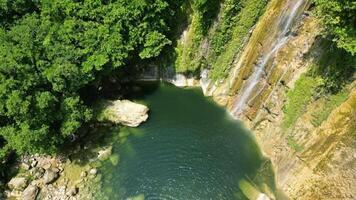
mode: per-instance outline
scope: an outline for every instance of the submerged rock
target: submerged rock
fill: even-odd
[[[33,185],[29,185],[24,191],[22,196],[23,198],[23,200],[35,200],[37,197],[39,190],[39,188],[38,187]]]
[[[136,127],[140,125],[141,123],[146,121],[148,118],[148,114],[147,114],[149,110],[147,106],[132,102],[128,100],[117,100],[115,101],[108,101],[104,104],[106,105],[103,111],[99,114],[98,119],[99,121],[106,120],[117,124],[121,124],[132,127]]]
[[[108,159],[112,153],[112,146],[111,146],[109,147],[108,147],[105,149],[99,151],[98,154],[98,159],[103,161],[104,160]]]

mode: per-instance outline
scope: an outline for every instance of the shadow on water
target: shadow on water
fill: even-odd
[[[274,177],[270,162],[266,161],[250,133],[238,122],[232,119],[223,108],[216,105],[212,100],[205,98],[199,89],[180,89],[167,84],[159,83],[137,83],[132,86],[133,92],[130,97],[149,106],[150,110],[149,120],[138,128],[124,128],[119,133],[125,136],[113,144],[113,153],[120,156],[115,165],[108,161],[99,169],[103,175],[102,184],[102,193],[98,194],[97,199],[153,199],[229,199],[250,199],[258,196],[262,192],[270,196],[274,195],[275,188]]]

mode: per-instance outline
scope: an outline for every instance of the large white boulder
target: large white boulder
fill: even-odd
[[[147,106],[132,102],[128,100],[118,100],[114,101],[108,101],[105,103],[105,107],[101,113],[99,115],[98,119],[101,120],[107,120],[117,124],[122,124],[131,127],[135,127],[139,126],[142,122],[145,122],[148,118],[148,112],[149,110]]]

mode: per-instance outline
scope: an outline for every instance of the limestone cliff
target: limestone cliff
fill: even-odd
[[[266,156],[270,158],[275,169],[276,179],[277,184],[286,194],[290,199],[352,199],[356,198],[355,159],[355,131],[356,94],[351,84],[349,89],[350,93],[348,100],[333,111],[320,127],[313,127],[311,113],[317,102],[309,103],[310,111],[300,116],[295,124],[287,129],[283,128],[284,115],[283,110],[287,99],[286,95],[288,91],[293,88],[296,80],[306,71],[313,61],[306,56],[314,42],[317,35],[318,23],[312,16],[304,16],[295,29],[295,34],[277,54],[274,60],[274,68],[267,80],[263,79],[257,84],[267,83],[249,100],[244,111],[237,117],[243,120],[247,126],[253,130],[257,140]],[[238,94],[244,86],[244,82],[252,71],[244,67],[249,65],[237,63],[227,80],[214,88],[213,97],[217,102],[226,106],[234,115],[234,103],[240,100]],[[244,58],[250,60],[249,56],[256,53],[259,49],[252,49],[254,45],[258,45],[254,41],[254,36],[260,34],[253,32],[251,46],[247,45],[247,52]],[[265,17],[267,21],[271,20],[268,11],[257,25],[255,30],[264,32],[268,22],[264,22]],[[300,145],[302,149],[297,152],[291,141],[296,145]]]
[[[252,130],[266,157],[270,158],[274,167],[278,186],[290,199],[356,199],[356,139],[356,98],[355,81],[350,80],[343,90],[344,97],[338,99],[337,104],[325,97],[306,99],[303,103],[304,108],[300,114],[296,115],[294,121],[286,126],[287,115],[284,111],[287,103],[290,99],[287,94],[296,88],[296,82],[301,81],[305,73],[311,69],[325,49],[320,48],[318,36],[320,29],[319,23],[313,15],[308,1],[271,0],[268,4],[265,13],[260,17],[242,51],[236,53],[236,57],[229,70],[228,76],[224,79],[219,81],[212,81],[209,77],[209,69],[202,70],[200,82],[205,94],[212,97],[217,103],[227,107],[231,114],[242,121]],[[310,90],[312,95],[317,95],[315,90]],[[315,113],[320,116],[316,121]],[[249,90],[247,96],[245,90]],[[295,15],[294,19],[289,17]],[[319,80],[315,80],[316,85]]]

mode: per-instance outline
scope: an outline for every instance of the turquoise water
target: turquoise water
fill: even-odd
[[[120,133],[122,137],[120,141],[115,143],[113,148],[114,154],[100,170],[103,174],[102,181],[102,192],[101,196],[107,199],[126,199],[130,198],[137,199],[153,200],[157,199],[168,200],[174,199],[185,200],[189,199],[196,200],[206,200],[211,199],[215,200],[246,199],[239,184],[243,180],[248,180],[254,184],[259,185],[257,173],[265,161],[251,135],[243,128],[241,124],[230,117],[225,110],[206,98],[199,89],[182,89],[166,84],[161,84],[156,87],[145,88],[141,90],[136,88],[140,96],[135,96],[138,101],[150,107],[149,120],[138,128],[122,128]]]

